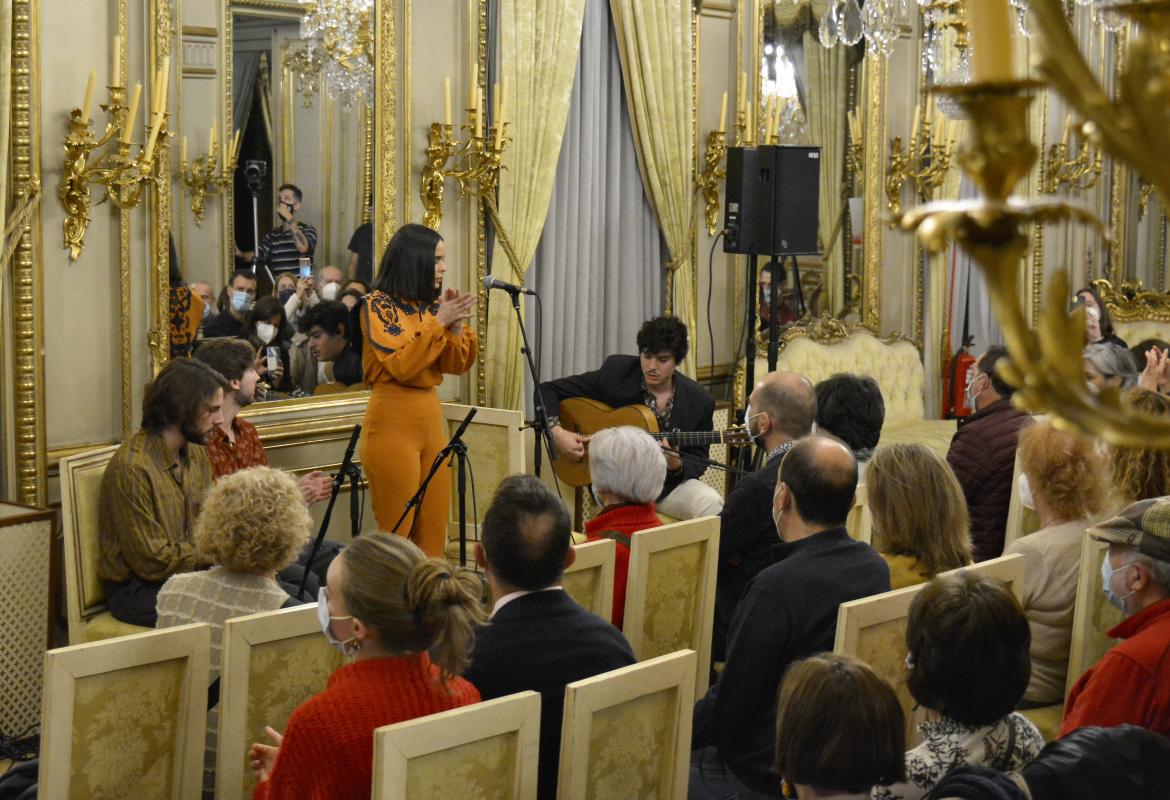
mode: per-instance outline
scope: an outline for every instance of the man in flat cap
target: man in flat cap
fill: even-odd
[[[1069,694],[1061,734],[1086,726],[1110,727],[1126,723],[1135,724],[1164,735],[1170,735],[1170,496],[1131,503],[1120,515],[1089,530],[1089,536],[1109,544],[1102,566],[1103,592],[1128,617],[1108,632],[1109,637],[1121,640],[1100,661],[1081,676]]]

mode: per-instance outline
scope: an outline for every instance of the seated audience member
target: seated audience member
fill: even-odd
[[[1023,767],[1019,775],[1030,791],[1030,800],[1100,800],[1104,798],[1123,798],[1127,800],[1165,800],[1170,782],[1170,739],[1135,725],[1124,724],[1113,727],[1084,727],[1046,745],[1037,757]]]
[[[289,365],[292,330],[287,321],[284,310],[277,298],[266,296],[258,299],[249,313],[238,337],[249,342],[256,350],[260,357],[258,361],[262,367],[261,375],[273,390],[283,392],[291,391],[292,387]],[[275,370],[271,369],[268,357],[270,348],[275,348],[279,351]]]
[[[830,434],[840,439],[852,449],[858,461],[859,483],[865,483],[865,469],[878,444],[885,416],[884,404],[879,385],[872,377],[839,373],[815,385],[816,399],[816,424],[820,432]]]
[[[598,515],[586,523],[585,530],[588,540],[613,539],[616,544],[612,621],[620,629],[624,621],[624,610],[630,550],[633,535],[642,530],[658,527],[661,523],[655,512],[655,499],[660,494],[666,473],[666,459],[657,442],[643,430],[628,426],[603,429],[592,436],[589,445],[590,472],[594,497],[602,509]]]
[[[560,586],[563,570],[573,562],[570,515],[559,497],[535,476],[514,475],[501,482],[480,526],[481,541],[476,545],[476,560],[487,579],[494,605],[490,623],[478,629],[470,665],[464,675],[487,700],[529,690],[541,692],[541,723],[538,798],[552,800],[556,795],[564,685],[635,663],[633,652],[619,630],[577,604]]]
[[[864,663],[849,656],[825,653],[794,663],[788,668],[781,684],[777,711],[775,772],[781,776],[786,798],[794,788],[800,798],[832,797],[841,800],[863,800],[869,798],[872,786],[890,784],[904,779],[905,717],[893,688]]]
[[[1138,386],[1147,390],[1162,393],[1170,392],[1170,344],[1158,339],[1148,339],[1129,349],[1129,355],[1135,366],[1139,371]]]
[[[889,564],[892,590],[927,582],[936,575],[972,563],[968,515],[961,487],[947,463],[931,449],[922,445],[898,444],[880,448],[870,463],[867,485],[868,500],[873,519],[872,544]]]
[[[961,766],[953,769],[940,779],[933,790],[924,796],[924,800],[1033,800],[1021,786],[1022,780],[1014,773],[1006,774],[988,767],[978,766]]]
[[[794,373],[777,372],[766,375],[750,393],[744,426],[757,445],[765,451],[766,462],[760,469],[737,480],[720,513],[720,535],[712,650],[714,661],[724,661],[728,631],[737,605],[749,581],[763,569],[773,563],[773,550],[777,542],[775,522],[772,515],[772,504],[780,461],[797,440],[812,433],[818,400],[808,379]]]
[[[1008,354],[1004,347],[996,346],[988,349],[976,362],[968,388],[968,406],[976,411],[959,426],[952,440],[946,457],[966,497],[975,562],[1000,556],[1003,550],[1007,517],[1012,493],[1012,481],[1019,430],[1032,420],[1027,413],[1013,406],[1011,400],[1012,388],[999,377],[995,365]]]
[[[370,292],[370,286],[366,281],[350,278],[343,287],[343,292],[357,291],[362,297]]]
[[[341,294],[338,299],[352,312],[361,301],[365,293],[355,289],[345,289]]]
[[[1080,677],[1069,693],[1061,731],[1063,735],[1084,726],[1113,726],[1129,722],[1163,735],[1170,735],[1170,497],[1139,501],[1127,507],[1120,515],[1090,529],[1091,537],[1110,544],[1101,567],[1104,594],[1128,618],[1107,632],[1110,638],[1122,640]]]
[[[889,590],[889,570],[882,558],[867,545],[849,538],[844,526],[856,489],[856,462],[849,448],[832,438],[815,436],[799,440],[781,460],[773,509],[778,535],[777,562],[760,572],[746,589],[732,621],[725,666],[715,683],[694,709],[690,793],[691,799],[739,797],[780,797],[772,767],[775,753],[776,699],[782,675],[792,662],[833,648],[839,604]]]
[[[1103,508],[1107,488],[1105,462],[1095,443],[1074,433],[1058,430],[1050,422],[1042,421],[1021,431],[1019,450],[1021,501],[1026,508],[1034,509],[1040,519],[1040,529],[1009,544],[1004,554],[1021,554],[1026,559],[1023,604],[1031,630],[1031,678],[1024,696],[1024,706],[1039,706],[1062,702],[1066,685],[1076,591],[1084,532]]]
[[[297,273],[289,272],[283,272],[278,275],[273,289],[273,295],[277,298],[284,309],[285,315],[290,325],[295,325],[301,316],[303,307],[318,303],[319,299],[314,290],[314,280],[311,276],[302,278]]]
[[[427,556],[406,538],[376,532],[356,538],[329,567],[326,587],[319,594],[319,612],[324,633],[351,661],[330,676],[326,690],[300,705],[291,715],[283,736],[269,727],[268,735],[275,745],[253,744],[248,755],[258,780],[253,800],[272,798],[328,798],[332,800],[369,799],[372,780],[373,733],[376,728],[479,702],[480,694],[461,676],[468,664],[476,624],[484,620],[479,577]]]
[[[316,276],[316,284],[320,298],[325,301],[336,301],[341,293],[344,277],[338,266],[326,265],[319,270]]]
[[[917,800],[930,791],[944,774],[961,765],[984,766],[1003,772],[1016,770],[1036,756],[1045,742],[1032,722],[1012,711],[1020,700],[1029,680],[1029,627],[1021,607],[1005,583],[965,571],[935,578],[918,593],[910,606],[906,632],[908,674],[906,687],[917,704],[927,710],[927,721],[921,724],[922,743],[906,753],[906,782],[874,789],[873,796],[885,800]]]
[[[192,281],[188,285],[192,292],[200,297],[203,302],[203,306],[201,314],[201,328],[217,311],[215,300],[215,295],[212,287],[207,281]]]
[[[226,289],[228,293],[228,305],[218,314],[207,321],[203,326],[204,338],[228,336],[234,337],[239,335],[249,312],[253,306],[257,293],[257,278],[251,271],[241,270],[234,273]]]
[[[1110,314],[1097,289],[1089,285],[1079,289],[1075,296],[1077,301],[1083,303],[1086,309],[1086,344],[1101,342],[1115,345],[1124,349],[1128,346],[1121,338],[1116,335]]]
[[[107,604],[114,617],[130,624],[153,627],[156,621],[156,596],[164,581],[174,574],[195,569],[203,563],[196,554],[189,527],[196,519],[212,480],[209,462],[203,445],[213,428],[220,422],[223,393],[230,385],[220,374],[204,364],[186,357],[169,361],[144,390],[140,430],[125,441],[112,457],[101,480],[98,509],[99,539],[99,575],[104,583]]]
[[[362,383],[362,360],[360,354],[351,347],[350,313],[343,303],[336,301],[323,301],[305,311],[299,325],[302,336],[293,346],[291,357],[291,375],[294,387],[306,394],[313,394],[319,386],[335,383],[347,386]]]
[[[1129,447],[1120,445],[1107,445],[1105,449],[1107,459],[1110,463],[1111,483],[1110,507],[1116,509],[1140,500],[1170,495],[1170,450],[1154,448]],[[1123,395],[1123,402],[1133,409],[1159,417],[1170,417],[1170,397],[1134,387]]]
[[[1127,389],[1137,384],[1138,374],[1135,366],[1127,350],[1112,344],[1099,342],[1085,346],[1083,357],[1084,363],[1083,367],[1085,381],[1100,390],[1107,388]]]
[[[159,591],[157,602],[159,629],[200,622],[212,626],[210,682],[218,681],[221,663],[223,625],[228,619],[296,605],[296,601],[277,583],[276,572],[290,565],[310,535],[311,519],[294,480],[287,473],[266,467],[252,467],[218,481],[209,493],[194,529],[193,542],[201,561],[215,565],[209,570],[172,575]],[[204,760],[204,794],[209,797],[214,791],[214,781],[218,708],[212,708],[207,718],[207,743]]]

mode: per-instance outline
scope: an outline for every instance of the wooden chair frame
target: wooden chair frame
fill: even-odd
[[[104,472],[119,446],[111,445],[78,455],[62,458],[59,466],[61,491],[64,556],[64,568],[66,580],[66,617],[70,644],[80,644],[86,641],[85,629],[87,621],[107,610],[104,602],[86,606],[85,590],[88,565],[83,563],[80,539],[82,527],[85,522],[82,518],[83,510],[77,499],[78,477],[81,473],[96,470]],[[96,525],[96,520],[90,520]]]
[[[698,590],[699,602],[693,622],[691,641],[697,657],[695,700],[700,700],[707,690],[709,681],[711,649],[720,528],[719,517],[708,516],[641,531],[631,538],[631,544],[623,625],[623,632],[639,661],[644,658],[644,630],[648,589],[650,561],[658,552],[704,542],[706,547]]]
[[[1101,582],[1100,565],[1108,549],[1108,543],[1094,538],[1085,531],[1075,598],[1068,671],[1065,690],[1066,701],[1073,686],[1085,671],[1096,663],[1103,653],[1097,653],[1098,648],[1090,646],[1092,641],[1098,634],[1094,627],[1092,617],[1093,603],[1104,594]]]
[[[993,577],[1004,581],[1015,596],[1022,604],[1023,599],[1025,572],[1025,560],[1022,554],[1009,554],[945,572],[939,575],[950,575],[968,571],[986,577]]]
[[[868,544],[872,543],[872,512],[869,505],[867,488],[865,483],[859,483],[855,491],[855,502],[847,517],[846,526],[849,535],[856,540]]]
[[[683,650],[569,684],[565,687],[564,706],[557,797],[561,800],[582,800],[589,795],[589,745],[594,714],[637,698],[673,688],[677,689],[677,724],[673,746],[674,768],[670,790],[662,797],[683,800],[687,797],[693,709],[690,687],[694,685],[697,656],[694,650]]]
[[[565,578],[589,572],[589,579],[593,585],[593,603],[587,609],[603,619],[610,620],[612,615],[616,557],[616,543],[608,538],[572,546],[576,554],[575,562],[565,572]]]
[[[537,692],[526,691],[505,697],[479,703],[376,729],[374,735],[373,781],[372,800],[409,800],[408,781],[411,760],[419,757],[513,732],[517,734],[517,755],[513,770],[514,794],[507,796],[516,800],[535,800],[537,793],[541,698]]]
[[[198,623],[51,650],[46,653],[44,695],[38,792],[40,797],[57,798],[73,797],[71,786],[76,681],[83,678],[178,659],[187,659],[186,673],[178,713],[174,787],[170,800],[197,800],[201,799],[210,649],[210,628],[207,624]]]

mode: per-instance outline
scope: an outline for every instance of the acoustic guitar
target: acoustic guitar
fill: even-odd
[[[648,432],[656,439],[668,439],[673,447],[716,444],[750,444],[751,438],[742,426],[720,431],[680,431],[660,432],[654,413],[645,405],[637,404],[614,409],[604,403],[584,397],[562,399],[559,408],[561,427],[581,435],[591,435],[603,429],[626,425],[637,427]],[[591,483],[588,460],[588,445],[586,442],[586,456],[578,463],[559,453],[552,463],[553,470],[561,481],[573,487],[587,486]]]

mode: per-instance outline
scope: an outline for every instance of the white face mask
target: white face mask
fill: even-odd
[[[1027,473],[1020,473],[1018,484],[1021,502],[1024,508],[1035,511],[1035,501]]]
[[[353,657],[361,647],[355,636],[343,641],[336,638],[331,629],[332,620],[352,619],[352,616],[331,616],[328,609],[325,586],[319,590],[317,611],[322,630],[328,641],[340,651],[345,657]]]
[[[751,422],[755,417],[764,416],[767,412],[759,412],[753,413],[749,402],[745,406],[744,427],[748,433],[750,438],[754,441],[762,435],[753,431],[751,426]]]
[[[276,328],[273,324],[266,322],[258,322],[256,325],[256,333],[261,342],[268,344],[273,340],[276,334]]]
[[[337,282],[328,282],[322,286],[321,293],[322,300],[331,301],[336,299],[340,290],[340,284]]]

